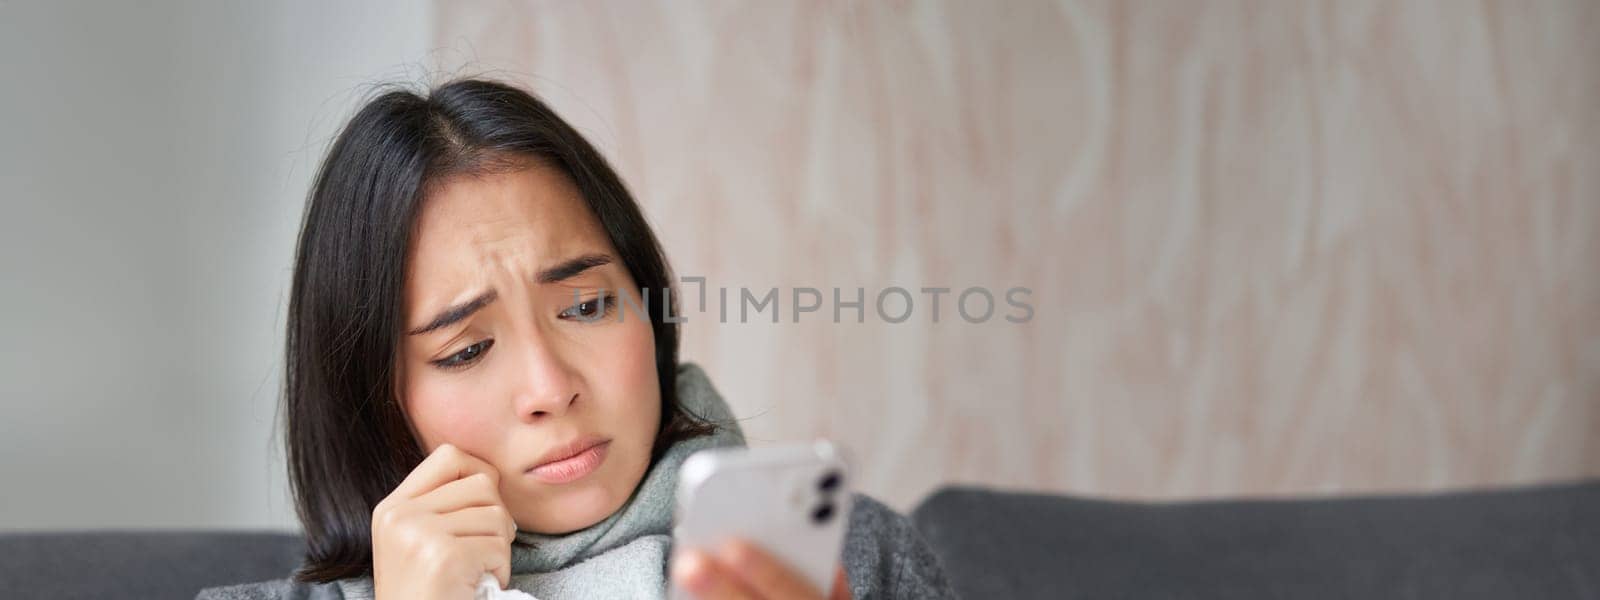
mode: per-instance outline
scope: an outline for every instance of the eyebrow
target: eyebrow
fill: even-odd
[[[541,284],[555,283],[568,279],[592,268],[612,263],[612,257],[604,254],[586,254],[562,262],[554,266],[540,271],[536,279]]]
[[[460,322],[497,299],[498,295],[496,290],[490,289],[465,302],[445,308],[426,324],[406,332],[407,336],[425,334]],[[608,254],[586,254],[562,262],[538,272],[536,279],[539,284],[555,283],[569,279],[595,267],[609,264],[614,261]]]

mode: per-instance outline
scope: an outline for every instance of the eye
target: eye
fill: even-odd
[[[612,298],[603,292],[594,298],[581,301],[563,310],[557,317],[564,319],[590,322],[595,321],[609,313],[615,309],[615,302],[611,302]]]
[[[435,366],[445,369],[457,369],[466,367],[477,361],[494,343],[494,339],[487,339],[471,345],[452,355],[443,359],[431,361]]]

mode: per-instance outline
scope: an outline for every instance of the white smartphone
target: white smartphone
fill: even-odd
[[[689,457],[679,471],[673,543],[680,548],[695,548],[714,553],[723,541],[735,537],[746,539],[789,566],[823,594],[828,594],[841,558],[842,544],[851,509],[850,483],[845,459],[832,443],[820,441],[754,448],[724,448],[704,450]],[[671,586],[671,598],[690,598],[675,586]]]

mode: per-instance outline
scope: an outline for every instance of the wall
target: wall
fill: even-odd
[[[14,1],[0,2],[0,120],[0,183],[6,215],[0,222],[0,499],[0,529],[127,527],[289,527],[295,524],[273,426],[280,381],[283,314],[294,241],[308,183],[329,137],[376,80],[418,78],[427,57],[428,8],[424,3],[224,3],[164,1],[141,4]]]
[[[538,91],[597,142],[650,210],[680,274],[706,277],[714,297],[708,314],[689,313],[684,354],[705,364],[760,440],[834,436],[858,452],[864,488],[904,508],[942,480],[1112,496],[1161,498],[1432,489],[1552,480],[1600,474],[1600,73],[1594,2],[972,2],[685,4],[436,2],[435,44],[471,48],[441,65],[515,79]],[[714,292],[722,287],[767,290],[867,288],[868,322],[833,324],[829,296],[818,318],[738,323],[736,291],[728,324],[720,322]],[[1032,322],[967,324],[945,309],[936,325],[924,287],[1031,287]],[[914,292],[913,317],[896,325],[872,317],[874,294],[893,285]]]

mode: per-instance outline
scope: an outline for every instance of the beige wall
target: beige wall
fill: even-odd
[[[1600,4],[1582,1],[1440,2],[1186,2],[576,3],[436,2],[434,63],[448,73],[490,73],[529,84],[611,156],[658,226],[679,274],[706,276],[711,287],[868,288],[868,323],[831,323],[831,297],[818,317],[799,323],[718,323],[716,313],[690,314],[684,354],[705,365],[759,440],[831,435],[855,449],[863,488],[903,508],[943,480],[1114,496],[1165,497],[1408,490],[1538,481],[1600,474],[1600,62]],[[952,315],[948,296],[938,325],[920,304],[909,322],[889,325],[872,314],[871,294],[890,286],[1031,287],[1032,322],[969,324]]]

